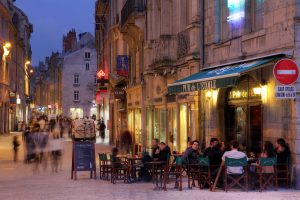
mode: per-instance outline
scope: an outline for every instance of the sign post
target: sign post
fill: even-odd
[[[294,61],[290,59],[283,59],[278,61],[275,65],[273,69],[273,73],[278,82],[279,82],[283,85],[279,85],[275,86],[275,97],[281,99],[292,99],[296,98],[296,90],[295,86],[291,85],[292,84],[296,81],[297,81],[299,72],[298,67]]]
[[[298,75],[299,73],[298,68],[296,64],[293,60],[289,59],[282,59],[277,62],[274,67],[273,70],[274,77],[282,84],[284,85],[288,85],[292,84],[298,79]]]

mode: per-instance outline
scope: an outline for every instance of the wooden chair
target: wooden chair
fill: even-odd
[[[211,171],[209,159],[208,157],[199,157],[198,159],[198,163],[194,164],[190,164],[189,163],[187,173],[188,171],[188,188],[192,189],[191,188],[196,185],[195,184],[194,181],[197,180],[198,180],[198,184],[200,188],[200,189],[204,189],[207,184],[210,190],[212,189]],[[191,184],[191,180],[192,182],[192,187]]]
[[[129,181],[130,173],[130,168],[127,162],[125,161],[119,161],[115,160],[112,156],[112,161],[111,165],[112,165],[111,179],[111,183],[116,184],[117,179],[118,180],[122,180],[126,183],[130,182]]]
[[[194,164],[188,164],[187,166],[187,170],[188,184],[188,188],[191,189],[193,188],[191,187],[195,187],[195,180],[199,180],[199,173],[200,169],[199,169],[200,167],[198,163]],[[199,181],[198,184],[200,184]]]
[[[182,192],[182,176],[183,170],[182,159],[181,157],[177,157],[175,163],[171,164],[168,163],[165,165],[163,177],[164,177],[164,185],[163,189],[166,191],[167,190],[166,185],[171,179],[170,175],[171,176],[175,176],[175,188],[178,188],[180,192],[181,190]]]
[[[225,159],[224,172],[224,188],[227,193],[228,189],[235,187],[233,186],[238,186],[242,189],[248,191],[248,166],[247,159],[246,157],[238,159],[230,158],[226,157]],[[229,173],[227,172],[228,168],[229,167],[242,167],[243,169],[243,173],[241,174],[235,174]],[[228,180],[232,181],[231,182],[228,186]]]
[[[206,188],[205,187],[206,184],[208,186],[211,191],[212,189],[211,171],[210,161],[209,163],[209,157],[200,157],[198,158],[199,170],[199,176],[198,174],[199,179],[200,189]]]
[[[258,171],[260,187],[260,193],[264,188],[265,190],[268,185],[272,185],[275,191],[276,191],[278,186],[277,177],[277,164],[276,166],[277,161],[276,157],[273,158],[259,158],[259,162]],[[264,167],[274,167],[272,168],[275,169],[270,172],[264,171]]]
[[[100,179],[102,179],[109,180],[109,176],[111,173],[112,167],[109,159],[108,158],[107,154],[103,153],[100,153],[98,154],[99,158],[99,165]]]
[[[288,157],[286,163],[277,163],[277,167],[276,165],[277,171],[277,181],[281,184],[286,185],[287,188],[290,188],[291,184],[290,177],[291,176],[290,173],[291,169],[290,171],[290,157]]]

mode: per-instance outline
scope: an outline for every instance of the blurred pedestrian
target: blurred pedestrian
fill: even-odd
[[[59,136],[59,134],[51,133],[49,143],[49,150],[51,153],[51,158],[52,158],[51,162],[52,172],[58,172],[59,165],[61,164],[62,148],[62,141]]]
[[[100,129],[100,136],[102,140],[102,142],[104,142],[105,136],[105,131],[106,125],[104,124],[104,120],[102,119],[101,121],[99,131]]]
[[[13,146],[14,160],[14,162],[17,162],[18,152],[18,151],[20,144],[18,140],[18,137],[16,136],[13,137],[13,143],[12,141]]]

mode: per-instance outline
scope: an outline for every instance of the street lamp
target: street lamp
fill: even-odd
[[[7,42],[3,45],[3,53],[2,60],[5,61],[7,56],[9,55],[11,46],[11,43]]]

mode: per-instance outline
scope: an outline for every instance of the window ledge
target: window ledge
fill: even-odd
[[[231,44],[231,40],[233,40],[233,38],[229,38],[231,39],[222,40],[217,42],[214,42],[215,46],[215,48],[225,47],[226,46],[230,46]]]
[[[76,87],[80,86],[80,84],[78,83],[75,84],[74,82],[73,86]]]
[[[80,103],[80,100],[73,100],[74,103]]]
[[[265,29],[263,29],[253,32],[251,32],[242,36],[242,41],[244,41],[259,37],[266,35],[266,33]]]

